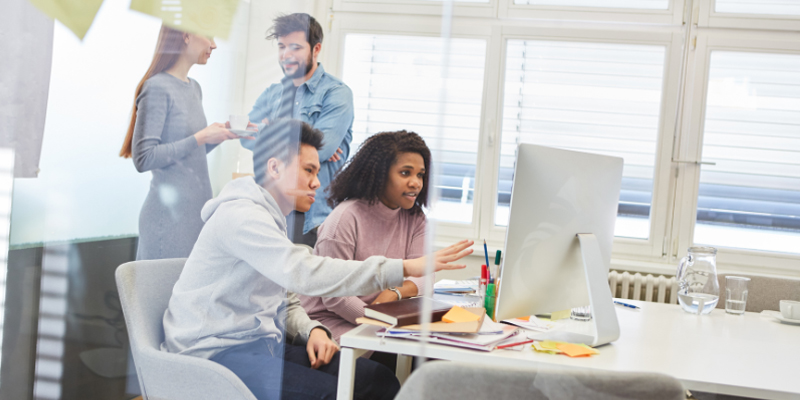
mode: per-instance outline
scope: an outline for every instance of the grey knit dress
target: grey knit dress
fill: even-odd
[[[211,145],[199,146],[193,135],[207,126],[202,104],[202,94],[199,84],[191,78],[187,82],[163,72],[148,78],[136,100],[137,112],[132,145],[132,156],[136,169],[140,172],[150,171],[152,175],[149,191],[140,213],[137,260],[188,257],[203,225],[200,214],[201,208],[212,196],[206,153],[216,147]]]

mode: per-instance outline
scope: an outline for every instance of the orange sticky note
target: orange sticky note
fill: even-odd
[[[590,347],[577,344],[567,343],[559,343],[557,346],[558,349],[563,351],[567,355],[570,357],[581,357],[590,356],[599,353],[594,349],[590,348]]]
[[[478,321],[480,318],[480,316],[472,313],[458,306],[455,306],[442,317],[442,321],[449,323],[462,322],[467,322]]]

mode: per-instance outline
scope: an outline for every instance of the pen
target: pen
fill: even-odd
[[[495,275],[496,281],[498,277],[499,279],[499,269],[501,254],[501,250],[497,250],[495,256],[494,265],[495,263]],[[498,283],[500,282],[495,282]]]
[[[495,349],[503,349],[505,348],[517,346],[534,342],[534,340],[528,340],[520,342],[507,344],[495,347],[497,348]]]
[[[613,301],[613,303],[619,305],[630,308],[637,309],[641,309],[641,307],[634,305],[617,301]]]
[[[485,255],[485,259],[487,268],[487,272],[490,265],[491,265],[489,262],[488,255],[488,251],[485,239],[484,239],[483,243]],[[486,278],[491,278],[491,274],[488,274],[490,275]]]

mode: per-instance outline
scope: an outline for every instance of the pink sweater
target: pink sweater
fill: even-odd
[[[347,260],[364,260],[371,256],[380,255],[396,259],[411,259],[423,256],[425,235],[425,215],[412,215],[407,211],[400,208],[392,210],[379,201],[371,205],[365,200],[348,200],[338,205],[319,228],[314,254]],[[334,340],[338,340],[342,334],[356,327],[355,319],[364,316],[364,307],[376,299],[380,292],[364,296],[338,297],[311,297],[299,295],[302,305],[311,319],[320,322],[332,331]],[[424,278],[408,278],[416,284],[421,295]]]

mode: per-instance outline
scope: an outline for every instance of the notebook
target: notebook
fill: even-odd
[[[396,326],[403,326],[421,323],[420,320],[422,306],[423,296],[391,302],[369,305],[365,307],[365,317],[381,321]],[[440,321],[443,315],[453,307],[448,304],[432,300],[432,311],[431,322]]]
[[[477,334],[499,333],[501,329],[495,329],[491,332],[482,332],[482,328],[487,326],[487,319],[484,318],[485,313],[485,309],[481,308],[467,308],[466,310],[479,316],[479,319],[475,321],[465,322],[447,323],[442,321],[432,322],[427,328],[432,332],[460,334],[479,333]],[[361,317],[356,319],[357,324],[368,324],[388,328],[392,327],[392,325],[384,322],[369,318]],[[394,327],[392,331],[403,332],[422,331],[422,326],[418,324]],[[493,326],[503,325],[505,324],[497,324],[492,322]]]

